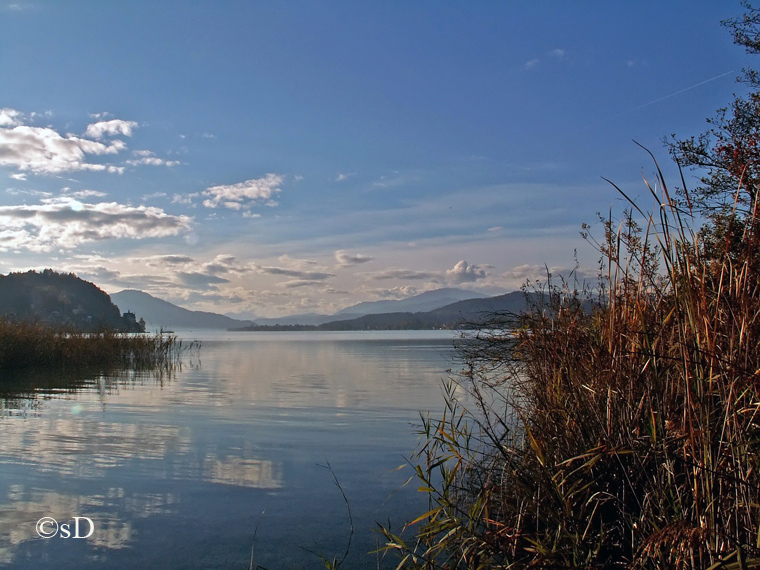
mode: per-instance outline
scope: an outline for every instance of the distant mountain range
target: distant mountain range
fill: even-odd
[[[72,274],[61,274],[51,270],[38,273],[33,271],[0,276],[0,317],[12,320],[29,320],[73,327],[82,330],[93,330],[103,327],[126,331],[140,330],[139,320],[144,319],[148,330],[165,329],[270,330],[374,330],[456,328],[469,324],[477,324],[495,313],[519,313],[527,308],[526,296],[520,291],[492,297],[460,289],[444,288],[400,300],[388,300],[360,303],[344,309],[333,315],[308,314],[272,319],[241,320],[210,312],[188,310],[139,290],[124,290],[109,296],[93,284],[82,280]]]
[[[513,316],[527,310],[531,303],[539,301],[537,294],[526,294],[522,292],[512,292],[499,296],[464,300],[449,304],[430,311],[381,313],[370,314],[348,319],[338,319],[318,325],[289,325],[251,326],[239,330],[323,330],[342,331],[365,330],[405,330],[450,329],[464,328],[481,325],[496,319],[503,322],[510,322]]]
[[[487,295],[477,292],[452,288],[443,288],[425,292],[402,300],[384,300],[359,303],[337,312],[335,316],[349,315],[354,316],[385,313],[402,312],[421,312],[430,311],[460,301],[487,297]]]
[[[236,319],[215,313],[188,310],[140,291],[126,290],[111,295],[112,300],[124,311],[129,310],[144,318],[149,328],[173,329],[177,328],[246,329],[291,330],[295,328],[327,330],[402,329],[456,328],[457,324],[471,321],[484,311],[519,311],[524,309],[525,302],[523,293],[512,293],[496,297],[487,297],[481,293],[451,288],[443,288],[400,300],[388,300],[360,303],[344,309],[333,315],[307,314],[276,318],[257,318],[253,321]]]
[[[350,306],[330,315],[311,313],[272,318],[257,317],[253,319],[258,325],[266,326],[277,325],[304,325],[313,326],[320,325],[337,320],[346,320],[372,314],[403,312],[417,312],[433,310],[461,300],[488,297],[484,294],[456,288],[443,288],[425,292],[402,300],[387,300],[363,302]]]
[[[210,312],[188,310],[138,290],[124,290],[111,295],[111,299],[123,312],[128,310],[145,319],[148,330],[161,328],[165,329],[219,329],[223,330],[254,325],[254,321],[233,319],[226,316]]]

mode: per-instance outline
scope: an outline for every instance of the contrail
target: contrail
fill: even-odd
[[[659,98],[638,106],[622,112],[609,118],[615,118],[641,109],[686,92],[713,81],[735,72],[735,70],[731,70],[726,72],[675,92]]]

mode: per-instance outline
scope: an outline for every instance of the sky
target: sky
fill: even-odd
[[[333,312],[361,301],[399,299],[440,287],[458,287],[494,295],[518,289],[526,282],[560,275],[593,278],[599,255],[579,234],[584,221],[601,235],[597,214],[619,216],[625,204],[604,176],[647,206],[650,200],[642,178],[653,179],[655,163],[634,141],[652,151],[674,187],[678,181],[662,139],[695,135],[707,129],[706,120],[744,88],[735,81],[742,68],[754,64],[719,22],[743,13],[739,2],[723,1],[380,1],[100,1],[0,1],[0,273],[48,268],[74,273],[111,293],[131,287],[189,308],[246,317]]]

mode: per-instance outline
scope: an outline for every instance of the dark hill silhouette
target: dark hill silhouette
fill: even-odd
[[[7,275],[0,275],[0,315],[4,320],[36,322],[58,327],[67,327],[86,332],[107,329],[122,332],[139,332],[141,328],[134,318],[122,316],[117,306],[112,303],[108,295],[92,283],[81,279],[72,273],[59,273],[51,269],[46,269],[41,272],[11,273]]]

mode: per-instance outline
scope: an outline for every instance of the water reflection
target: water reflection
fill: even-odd
[[[68,521],[78,513],[86,512],[95,522],[96,530],[88,540],[89,546],[98,549],[118,550],[130,546],[132,539],[132,519],[175,513],[178,499],[175,494],[128,493],[122,488],[108,488],[101,494],[90,495],[86,494],[67,493],[20,484],[12,484],[0,506],[0,564],[10,564],[13,560],[13,554],[22,543],[29,541],[39,541],[35,528],[36,521],[43,517],[51,517],[58,521]]]
[[[204,462],[204,480],[209,482],[263,489],[276,489],[282,487],[282,468],[281,464],[268,460],[252,459],[244,459],[236,457],[222,458],[207,456]]]
[[[251,335],[203,343],[202,365],[179,369],[168,375],[104,374],[3,379],[0,395],[0,565],[31,569],[54,557],[78,567],[132,568],[139,565],[184,568],[219,565],[211,560],[235,558],[243,568],[249,563],[251,531],[263,509],[273,522],[257,563],[277,566],[284,549],[312,548],[318,538],[328,545],[345,541],[344,530],[332,527],[346,516],[332,480],[318,465],[330,460],[348,493],[355,493],[355,515],[367,537],[356,537],[353,567],[362,565],[362,553],[374,548],[374,538],[367,530],[409,499],[408,494],[388,497],[408,475],[393,472],[416,443],[408,423],[418,418],[418,410],[439,408],[439,384],[450,357],[450,336],[413,339],[390,335],[381,338],[310,336]],[[62,521],[85,515],[95,521],[95,533],[85,541],[43,540],[36,535],[35,522],[45,515]],[[190,531],[196,540],[186,543]]]

